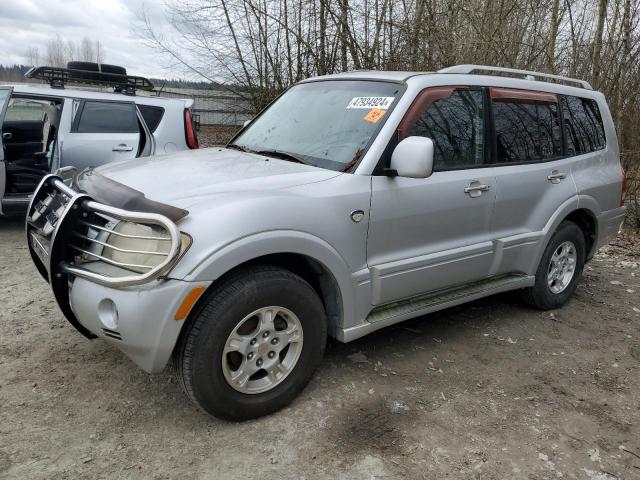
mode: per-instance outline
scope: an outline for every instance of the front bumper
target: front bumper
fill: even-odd
[[[180,250],[180,235],[175,224],[165,217],[156,213],[129,212],[95,202],[92,198],[65,185],[59,177],[47,176],[35,192],[27,214],[26,232],[30,254],[41,275],[49,282],[56,301],[67,319],[74,327],[89,339],[100,337],[116,345],[146,371],[157,372],[163,369],[173,349],[183,322],[174,320],[175,313],[191,288],[203,285],[166,278],[167,273],[178,258]],[[166,260],[144,274],[130,275],[115,262],[103,257],[101,251],[94,248],[97,244],[106,244],[95,235],[95,229],[110,231],[108,219],[115,219],[164,224],[170,232],[172,245]],[[86,268],[87,262],[93,263],[93,271]]]
[[[179,280],[172,280],[155,281],[148,285],[119,289],[102,286],[81,278],[76,278],[71,285],[69,295],[69,306],[75,317],[88,331],[116,346],[144,370],[150,373],[161,372],[169,360],[184,321],[175,321],[174,315],[190,290],[197,286],[209,286],[201,282],[196,284]]]

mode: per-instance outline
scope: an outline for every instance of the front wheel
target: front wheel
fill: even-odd
[[[586,256],[586,244],[584,235],[581,229],[573,222],[565,221],[558,228],[550,240],[544,252],[536,273],[534,286],[524,290],[524,300],[529,304],[543,310],[558,308],[565,304],[576,288],[583,269]]]
[[[301,278],[286,270],[269,266],[261,266],[238,272],[216,286],[182,333],[176,352],[176,365],[179,378],[187,396],[205,411],[217,417],[232,420],[245,420],[269,414],[286,406],[302,391],[311,378],[323,355],[327,334],[326,317],[322,302],[312,287]]]

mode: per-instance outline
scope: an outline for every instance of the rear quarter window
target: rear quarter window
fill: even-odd
[[[164,108],[156,106],[138,104],[138,107],[147,126],[151,132],[155,132],[163,117],[165,111]]]
[[[85,101],[80,111],[75,120],[73,130],[76,133],[138,133],[138,122],[134,103],[129,103],[94,101]]]
[[[600,112],[596,101],[588,99],[572,96],[563,96],[561,100],[567,155],[579,155],[602,149],[606,146],[606,141],[603,124]]]

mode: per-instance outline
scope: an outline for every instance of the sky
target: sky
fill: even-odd
[[[156,52],[143,44],[132,31],[138,12],[144,7],[151,17],[152,23],[167,34],[169,28],[164,15],[164,0],[0,0],[0,65],[27,64],[27,48],[37,46],[42,57],[46,51],[46,43],[58,33],[65,40],[81,41],[85,36],[92,40],[100,40],[103,51],[104,63],[123,65],[130,74],[152,77],[171,78],[179,77],[163,67]]]

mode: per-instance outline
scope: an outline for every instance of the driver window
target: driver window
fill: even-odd
[[[483,165],[485,136],[484,129],[484,96],[482,90],[456,89],[448,97],[437,99],[430,103],[423,112],[407,130],[407,136],[421,136],[431,138],[434,143],[434,170],[438,171],[460,169]]]

